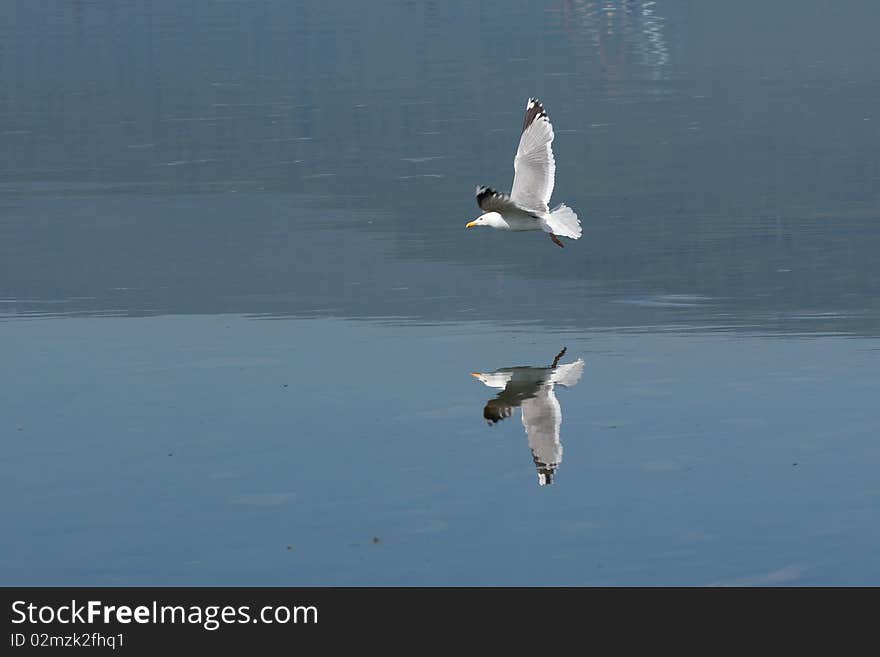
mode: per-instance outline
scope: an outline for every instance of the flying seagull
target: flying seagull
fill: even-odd
[[[543,230],[548,233],[552,241],[560,247],[564,246],[559,236],[575,239],[580,238],[582,232],[579,220],[575,212],[564,204],[557,205],[551,212],[548,205],[553,191],[555,179],[555,163],[551,145],[554,138],[553,128],[541,101],[535,98],[528,99],[523,127],[514,163],[515,174],[510,194],[505,194],[485,186],[477,186],[476,191],[477,204],[485,212],[465,227],[488,226],[500,230],[523,231]]]
[[[554,392],[555,385],[571,387],[577,384],[584,370],[584,360],[579,358],[574,363],[558,364],[566,351],[564,347],[549,367],[512,367],[500,369],[490,373],[471,373],[474,377],[487,386],[502,390],[495,398],[488,400],[482,414],[490,426],[512,415],[514,409],[519,406],[522,410],[522,420],[538,476],[539,486],[552,484],[555,473],[562,460],[562,445],[560,439],[560,430],[562,418],[561,406]]]

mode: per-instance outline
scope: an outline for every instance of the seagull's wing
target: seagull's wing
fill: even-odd
[[[521,208],[532,212],[547,213],[555,181],[555,161],[551,146],[554,136],[553,128],[541,102],[537,99],[530,98],[527,104],[523,129],[514,162],[515,175],[510,196],[510,200]]]
[[[550,378],[551,383],[565,386],[566,387],[571,387],[577,384],[584,370],[584,360],[579,358],[576,362],[559,365],[553,372]]]
[[[539,474],[539,482],[543,484],[552,482],[552,476],[562,459],[562,446],[559,438],[562,417],[560,404],[553,391],[553,383],[544,383],[535,396],[522,402],[522,421],[526,431],[530,448]]]
[[[530,444],[554,444],[558,442],[561,423],[561,408],[559,402],[554,393],[552,384],[542,384],[537,394],[530,398],[522,401],[522,421],[528,435]]]
[[[497,397],[488,401],[485,405],[483,411],[483,416],[489,424],[494,424],[511,416],[515,407],[507,403],[502,399]]]
[[[476,189],[476,198],[478,206],[485,212],[496,212],[507,215],[520,214],[520,210],[507,194],[502,193],[485,186],[478,186]]]

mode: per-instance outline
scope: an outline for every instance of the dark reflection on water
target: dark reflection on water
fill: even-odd
[[[501,368],[487,373],[475,372],[471,375],[488,387],[500,389],[498,395],[487,402],[483,410],[483,417],[492,425],[511,416],[516,408],[521,408],[522,420],[537,473],[539,486],[552,484],[557,470],[562,460],[563,449],[560,438],[560,430],[562,422],[562,409],[555,393],[555,386],[572,387],[578,383],[584,368],[584,361],[578,358],[575,362],[559,364],[566,351],[564,347],[548,367],[521,366]]]

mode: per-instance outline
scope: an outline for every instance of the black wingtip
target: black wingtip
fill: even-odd
[[[481,185],[476,188],[476,196],[477,204],[482,207],[483,202],[492,197],[503,197],[504,195],[494,189],[483,185]]]
[[[526,106],[526,112],[522,130],[525,131],[534,121],[548,116],[541,101],[537,98],[528,98]]]

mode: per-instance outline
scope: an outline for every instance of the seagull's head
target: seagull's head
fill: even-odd
[[[487,375],[482,373],[476,372],[472,372],[471,375],[473,377],[479,381],[483,383],[488,385],[488,379]]]
[[[487,226],[495,228],[499,228],[506,227],[506,223],[498,212],[486,212],[470,222],[466,224],[466,228],[471,228],[481,226]]]
[[[512,373],[508,371],[503,371],[499,372],[484,373],[476,372],[472,372],[470,375],[485,385],[496,388],[503,389],[512,377]]]

